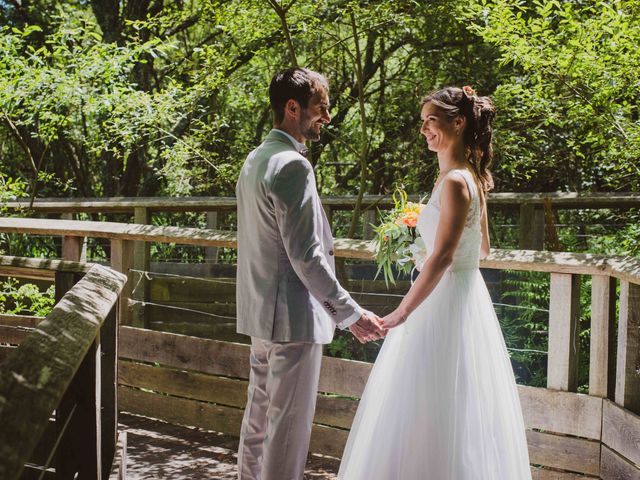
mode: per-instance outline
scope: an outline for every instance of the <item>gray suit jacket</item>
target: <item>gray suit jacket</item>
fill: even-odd
[[[318,195],[312,166],[295,148],[290,139],[279,131],[272,130],[261,145],[249,154],[242,168],[236,188],[238,213],[237,318],[237,331],[241,333],[276,342],[305,341],[320,343],[331,343],[336,324],[363,313],[361,309],[336,279],[332,234]]]

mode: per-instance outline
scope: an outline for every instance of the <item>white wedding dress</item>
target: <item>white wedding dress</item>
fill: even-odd
[[[454,170],[447,175],[462,175],[467,183],[472,199],[465,227],[452,264],[433,291],[402,325],[390,331],[377,358],[358,408],[337,477],[342,480],[528,480],[531,476],[524,423],[513,371],[492,302],[479,269],[481,235],[479,194],[471,175],[467,170]],[[418,229],[426,244],[428,257],[433,248],[440,210],[440,196],[444,181],[439,184],[419,216]]]

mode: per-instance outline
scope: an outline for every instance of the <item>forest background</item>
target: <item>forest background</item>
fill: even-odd
[[[236,177],[247,153],[259,144],[272,125],[266,88],[273,73],[295,64],[321,71],[330,79],[333,120],[309,151],[322,195],[390,194],[400,184],[410,193],[428,193],[437,173],[437,163],[419,134],[419,101],[427,92],[449,85],[470,85],[481,95],[490,95],[497,105],[494,176],[497,192],[577,192],[640,192],[640,0],[549,0],[545,1],[485,0],[385,0],[367,1],[327,0],[0,0],[0,204],[9,197],[233,196]],[[562,236],[562,249],[640,255],[640,214],[633,210],[625,212],[573,213],[581,231],[594,222],[613,223],[615,227],[581,239],[574,234]],[[543,304],[548,298],[548,278],[512,280],[521,306]],[[515,344],[537,348],[540,342],[525,337],[545,326],[535,313],[514,326]],[[355,224],[347,221],[336,234],[353,233]],[[25,242],[22,250],[38,253]]]

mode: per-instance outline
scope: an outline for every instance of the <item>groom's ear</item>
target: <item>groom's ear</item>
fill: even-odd
[[[297,101],[293,99],[290,99],[286,102],[285,107],[285,116],[288,116],[293,119],[297,119],[301,109],[300,105]]]

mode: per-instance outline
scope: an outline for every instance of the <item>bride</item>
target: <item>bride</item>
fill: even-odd
[[[492,303],[479,269],[479,260],[489,254],[489,245],[486,194],[492,187],[492,178],[488,169],[492,156],[492,122],[495,112],[490,98],[476,96],[469,86],[463,89],[451,87],[430,94],[422,100],[422,133],[429,149],[437,153],[440,172],[429,201],[419,216],[418,229],[427,246],[427,257],[415,282],[396,310],[383,319],[385,328],[390,329],[370,376],[358,409],[344,453],[338,476],[342,480],[526,480],[531,478],[523,419],[513,372]]]

